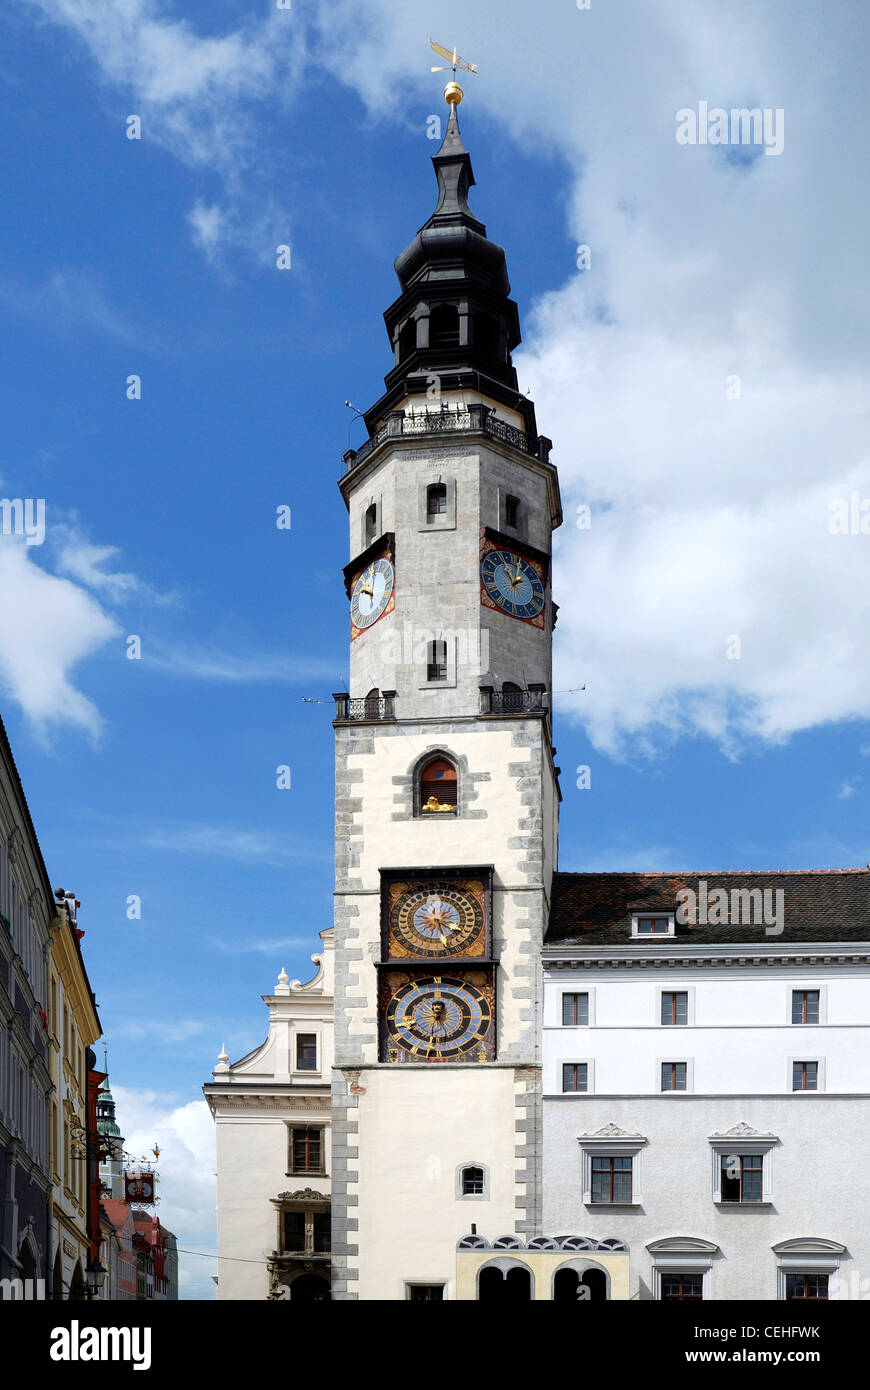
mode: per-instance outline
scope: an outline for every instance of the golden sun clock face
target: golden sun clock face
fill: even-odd
[[[478,881],[452,879],[411,884],[396,882],[390,884],[388,902],[388,952],[391,957],[483,957],[486,952],[486,905],[484,885]]]
[[[492,991],[481,971],[473,977],[455,978],[436,976],[390,976],[386,983],[390,992],[384,1015],[384,1025],[387,1060],[394,1063],[409,1062],[484,1062],[492,1058],[494,1041]]]
[[[487,539],[482,546],[480,566],[481,601],[484,605],[517,619],[543,628],[545,623],[545,569],[539,562]]]
[[[393,610],[395,599],[395,574],[393,565],[388,558],[382,557],[375,560],[360,573],[353,585],[350,598],[351,614],[351,638],[356,638],[371,627],[386,613]]]

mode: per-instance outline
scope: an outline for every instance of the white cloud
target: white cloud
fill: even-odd
[[[851,780],[846,779],[842,782],[838,795],[838,799],[848,799],[859,793],[861,789],[860,783],[863,779],[859,776]]]
[[[234,938],[227,941],[209,937],[212,944],[219,953],[232,955],[256,953],[271,956],[284,949],[305,949],[311,945],[311,938],[284,937],[277,939],[246,939]]]
[[[177,644],[173,646],[156,646],[153,652],[145,652],[143,658],[152,666],[168,673],[184,677],[233,683],[272,682],[300,683],[328,679],[335,676],[335,667],[323,660],[268,653],[234,653],[219,649]]]
[[[91,272],[67,267],[53,273],[41,284],[27,287],[8,280],[0,281],[0,303],[60,334],[81,336],[84,332],[95,332],[114,341],[142,348],[151,337],[131,323],[112,305],[108,293]]]
[[[52,725],[71,724],[96,739],[102,730],[102,719],[96,707],[73,683],[73,671],[83,661],[120,633],[119,627],[90,595],[66,579],[47,573],[36,564],[24,542],[15,537],[0,537],[0,591],[4,595],[0,610],[0,680],[8,695],[15,699],[40,735],[45,737]]]
[[[208,1251],[216,1249],[216,1163],[214,1125],[207,1103],[202,1099],[176,1104],[176,1098],[111,1082],[118,1122],[124,1136],[126,1150],[133,1155],[150,1157],[156,1140],[161,1151],[158,1163],[160,1204],[155,1208],[161,1223],[174,1233],[182,1250]],[[214,1299],[215,1289],[211,1276],[217,1272],[216,1261],[185,1253],[179,1253],[180,1297],[191,1299]]]
[[[136,841],[152,849],[196,855],[212,856],[250,863],[260,863],[277,866],[326,860],[331,857],[327,846],[313,845],[281,832],[251,830],[228,826],[201,824],[157,826],[142,833]]]
[[[785,0],[749,12],[741,1],[625,0],[621,6],[549,7],[546,22],[530,25],[525,0],[467,6],[445,0],[439,21],[481,69],[467,80],[463,122],[482,182],[499,166],[474,133],[489,116],[530,153],[564,160],[565,204],[540,208],[540,217],[565,219],[566,259],[553,291],[526,318],[526,346],[518,359],[522,386],[532,385],[541,429],[555,438],[568,522],[557,540],[557,689],[587,684],[586,693],[562,703],[601,749],[654,751],[674,738],[701,733],[734,755],[754,740],[775,743],[822,723],[870,715],[869,537],[828,534],[829,505],[853,489],[870,496],[868,375],[870,275],[858,229],[868,223],[867,189],[854,171],[870,103],[863,66],[862,15],[852,6],[795,13]],[[259,155],[277,103],[299,90],[306,60],[356,87],[375,121],[420,120],[421,100],[443,110],[423,38],[432,25],[428,2],[334,0],[311,11],[273,11],[220,36],[202,36],[148,0],[31,0],[45,15],[79,33],[104,80],[139,103],[152,137],[190,164],[219,169],[225,189],[219,202],[195,201],[189,223],[201,249],[214,259],[251,225],[258,256],[285,224],[273,208],[269,171]],[[785,112],[785,152],[737,168],[719,148],[677,145],[675,113],[702,100],[725,106],[780,106]],[[484,193],[490,208],[513,194],[502,164]],[[593,529],[578,532],[571,523],[578,502],[593,506]],[[592,270],[578,274],[571,249],[582,241],[592,248]],[[726,399],[726,378],[741,378],[741,399]],[[740,660],[725,657],[726,641],[741,638]]]

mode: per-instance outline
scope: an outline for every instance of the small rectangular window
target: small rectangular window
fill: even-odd
[[[762,1201],[762,1181],[763,1155],[721,1155],[721,1198],[723,1202],[753,1203]]]
[[[660,1276],[660,1301],[669,1301],[698,1300],[702,1299],[703,1275],[695,1273],[681,1273],[663,1272]]]
[[[284,1250],[291,1252],[305,1252],[305,1211],[290,1211],[284,1213]]]
[[[662,1025],[675,1026],[686,1025],[688,1021],[688,991],[663,991],[661,998],[661,1021]]]
[[[661,1091],[685,1091],[687,1087],[687,1062],[670,1062],[661,1064]]]
[[[427,488],[427,516],[431,517],[446,514],[447,510],[447,489],[446,484],[433,484]]]
[[[408,1285],[408,1301],[443,1301],[443,1297],[444,1285],[424,1285],[417,1284],[413,1285]]]
[[[637,935],[670,935],[670,922],[668,917],[638,916],[636,929]]]
[[[316,1034],[302,1033],[297,1035],[296,1042],[296,1069],[317,1071],[317,1039]]]
[[[317,1127],[294,1127],[291,1132],[291,1172],[296,1173],[322,1173],[322,1130]]]
[[[518,526],[520,505],[518,497],[511,495],[507,495],[505,499],[505,525],[515,530]]]
[[[818,1061],[805,1061],[801,1062],[795,1061],[793,1065],[792,1087],[793,1091],[814,1091],[818,1089]]]
[[[829,1296],[828,1284],[830,1275],[814,1273],[810,1274],[787,1273],[785,1277],[785,1299],[789,1301],[801,1300],[827,1300]]]
[[[588,1088],[588,1063],[564,1063],[562,1069],[562,1093],[586,1092]]]
[[[331,1218],[329,1212],[313,1212],[313,1236],[315,1253],[328,1253],[331,1248]]]
[[[792,994],[792,1024],[819,1024],[820,990],[794,990]]]
[[[564,993],[562,997],[562,1026],[587,1026],[589,1021],[589,993]]]
[[[429,643],[429,659],[427,665],[427,680],[431,682],[447,681],[447,645],[446,640],[436,640]]]

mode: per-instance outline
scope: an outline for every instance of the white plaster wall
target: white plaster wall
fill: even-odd
[[[268,1289],[266,1260],[278,1243],[278,1216],[270,1199],[296,1186],[296,1179],[286,1178],[287,1158],[287,1126],[279,1116],[266,1118],[224,1117],[219,1114],[216,1118],[218,1229],[218,1299],[265,1299]],[[304,1187],[310,1180],[304,1179],[297,1184]],[[262,1259],[262,1265],[248,1262]]]
[[[543,1056],[545,1093],[561,1092],[561,1062],[594,1060],[594,1090],[599,1094],[647,1093],[660,1090],[659,1060],[693,1061],[693,1091],[714,1094],[758,1094],[791,1092],[790,1059],[824,1061],[824,1091],[835,1093],[870,1092],[870,969],[854,965],[820,967],[811,971],[764,963],[760,966],[644,969],[643,973],[609,969],[545,971]],[[694,1024],[671,1026],[659,1024],[661,990],[694,990]],[[792,990],[821,989],[827,1022],[816,1025],[790,1024]],[[561,1027],[561,995],[572,992],[590,992],[594,1023],[585,1028]],[[813,1102],[811,1094],[797,1097],[798,1101]]]
[[[870,1231],[866,1219],[870,1188],[865,1160],[870,1136],[870,1098],[820,1096],[812,1098],[735,1096],[727,1098],[661,1096],[641,1098],[567,1097],[544,1100],[544,1229],[548,1232],[573,1232],[597,1238],[616,1237],[628,1242],[631,1254],[632,1298],[651,1297],[652,1261],[646,1246],[651,1241],[679,1236],[712,1241],[721,1248],[712,1265],[711,1294],[712,1299],[769,1300],[777,1298],[777,1258],[770,1247],[784,1240],[812,1237],[842,1242],[849,1250],[841,1265],[842,1297],[857,1297],[863,1278],[863,1298],[870,1296]],[[596,1131],[610,1123],[649,1139],[642,1153],[642,1205],[637,1209],[585,1206],[582,1201],[579,1133]],[[780,1140],[771,1153],[771,1205],[757,1208],[717,1206],[712,1200],[713,1160],[708,1135],[728,1130],[741,1121]]]
[[[514,1232],[516,1212],[514,1105],[515,1080],[513,1068],[437,1069],[395,1067],[389,1070],[363,1071],[359,1083],[366,1089],[359,1106],[359,1206],[351,1209],[359,1220],[358,1240],[366,1258],[360,1262],[359,1297],[363,1299],[404,1299],[406,1281],[446,1283],[445,1298],[455,1298],[456,1243],[474,1224],[491,1238]],[[488,1200],[455,1197],[456,1165],[483,1162],[491,1172],[491,1192]]]

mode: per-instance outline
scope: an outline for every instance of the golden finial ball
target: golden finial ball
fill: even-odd
[[[457,82],[451,80],[446,86],[444,90],[444,98],[448,105],[457,106],[461,103],[464,94],[462,89]]]

